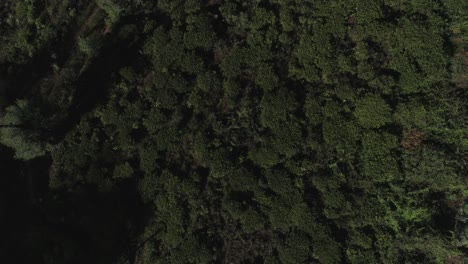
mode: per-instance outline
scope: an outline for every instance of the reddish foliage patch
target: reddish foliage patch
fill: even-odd
[[[422,131],[415,130],[412,130],[404,132],[403,138],[400,143],[402,147],[406,150],[412,150],[421,145],[423,142],[425,135],[426,134]]]
[[[143,86],[146,86],[153,81],[153,76],[152,72],[148,72],[150,73],[147,73],[143,79]]]
[[[224,251],[224,263],[230,263],[237,264],[244,263],[247,261],[250,263],[254,262],[255,257],[265,250],[265,246],[272,238],[272,233],[268,231],[262,230],[264,231],[258,231],[250,234],[244,235],[235,234],[237,235],[230,239],[225,239],[223,251]]]
[[[346,24],[349,25],[355,25],[357,22],[357,18],[353,16],[349,17],[346,21]]]
[[[224,57],[223,52],[221,49],[215,49],[213,52],[213,62],[216,66],[217,65],[222,61],[223,57]]]
[[[461,69],[458,69],[458,74],[455,75],[453,79],[454,83],[456,84],[458,88],[468,88],[468,51],[465,50],[461,51],[455,55],[455,59],[459,61],[458,66]]]
[[[463,261],[463,257],[461,256],[450,256],[445,260],[445,264],[464,264]]]
[[[220,4],[221,0],[208,0],[207,2],[207,6],[211,6]]]

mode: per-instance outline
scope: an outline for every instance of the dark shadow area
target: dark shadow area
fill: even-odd
[[[82,186],[74,190],[49,190],[48,185],[48,171],[50,163],[50,158],[46,157],[27,162],[13,161],[11,151],[0,147],[0,169],[2,173],[0,180],[0,229],[2,236],[0,243],[0,259],[14,261],[11,263],[35,263],[39,264],[64,263],[112,263],[116,257],[124,255],[130,259],[134,258],[135,251],[132,244],[135,238],[131,236],[139,233],[145,219],[140,216],[145,215],[143,206],[140,202],[135,179],[128,180],[108,192],[102,191],[92,186]]]

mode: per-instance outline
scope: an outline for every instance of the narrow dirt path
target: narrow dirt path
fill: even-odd
[[[69,40],[67,46],[73,49],[78,43],[79,39],[85,32],[88,28],[90,24],[94,21],[96,17],[101,10],[101,7],[95,3],[90,9],[91,10],[89,14],[82,23],[79,28],[73,36],[73,38]],[[67,67],[66,65],[70,62],[66,60],[62,66],[61,64],[61,70],[57,72],[51,73],[44,81],[50,84],[42,86],[40,93],[46,97],[52,92],[53,88],[61,85],[63,78],[62,73],[62,69]],[[38,89],[42,85],[38,85]],[[36,92],[34,90],[33,94]]]
[[[92,9],[91,13],[86,19],[81,26],[75,35],[74,39],[76,40],[74,41],[78,41],[78,39],[84,32],[88,26],[94,19],[95,17],[101,9],[100,6],[95,3]]]

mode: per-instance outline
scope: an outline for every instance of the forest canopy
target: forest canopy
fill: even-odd
[[[0,212],[7,241],[0,243],[0,259],[16,259],[18,263],[107,263],[111,264],[190,263],[278,264],[283,263],[462,263],[468,261],[468,109],[468,1],[386,0],[246,0],[2,0],[0,4],[0,151],[2,174]]]

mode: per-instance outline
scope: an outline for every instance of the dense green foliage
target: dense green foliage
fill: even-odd
[[[467,181],[468,129],[467,125],[468,49],[468,4],[462,0],[433,1],[421,0],[350,1],[298,0],[163,0],[155,1],[137,0],[4,0],[0,8],[0,76],[10,82],[0,120],[0,142],[11,150],[0,154],[30,164],[40,160],[49,185],[37,197],[37,214],[45,218],[32,226],[33,240],[28,263],[389,263],[462,263],[462,251],[468,248],[468,220],[461,207],[468,194]]]

